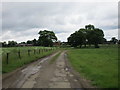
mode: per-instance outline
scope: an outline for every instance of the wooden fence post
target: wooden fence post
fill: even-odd
[[[28,50],[28,54],[30,57],[30,50]]]
[[[7,53],[6,63],[8,64],[9,62],[9,53]]]
[[[34,53],[35,55],[36,51],[34,48]]]
[[[20,51],[19,49],[18,54],[19,58],[21,59]]]
[[[44,53],[44,48],[43,51]]]
[[[40,48],[39,50],[39,55],[40,53]]]

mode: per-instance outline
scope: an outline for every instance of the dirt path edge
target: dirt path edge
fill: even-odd
[[[21,70],[34,63],[39,60],[43,60],[41,59],[46,58],[58,52],[59,51],[56,51],[50,54],[51,55],[41,57],[40,59],[34,60],[34,61],[24,65],[21,67],[19,67],[11,72],[10,72],[3,74],[2,75],[2,81],[3,81],[10,77]]]
[[[81,77],[80,73],[75,70],[69,61],[67,54],[67,51],[66,51],[64,56],[65,60],[66,66],[70,72],[74,75],[81,85],[83,89],[84,87],[84,89],[87,88],[98,88],[95,86],[91,85],[91,81],[86,79],[82,76]]]

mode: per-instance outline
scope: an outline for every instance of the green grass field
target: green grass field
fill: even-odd
[[[118,86],[118,47],[116,46],[102,46],[102,47],[97,49],[93,48],[88,48],[84,49],[86,48],[78,49],[70,49],[68,52],[68,57],[72,65],[75,69],[77,71],[83,76],[87,78],[89,80],[91,80],[92,85],[103,88],[117,88]]]
[[[29,63],[34,61],[45,56],[49,55],[55,51],[55,48],[52,48],[52,51],[50,47],[11,47],[9,48],[2,48],[2,51],[1,49],[0,53],[2,56],[2,73],[5,73],[10,72],[16,69],[17,68]],[[6,61],[7,59],[7,54],[5,53],[9,53],[8,63],[8,65]],[[18,50],[19,52],[20,50],[20,57],[22,58],[19,58]],[[30,50],[29,54],[28,55],[28,50]]]

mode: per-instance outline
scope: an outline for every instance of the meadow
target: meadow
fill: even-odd
[[[10,72],[24,65],[39,59],[40,58],[47,56],[56,51],[56,48],[54,47],[50,48],[52,47],[9,47],[7,48],[3,48],[0,50],[0,54],[2,57],[2,73],[5,73]]]
[[[72,48],[74,49],[69,49],[67,55],[68,53],[68,57],[71,64],[74,68],[77,71],[84,77],[89,80],[90,80],[92,85],[102,88],[117,88],[118,86],[118,46],[116,45],[107,45],[105,46],[101,46],[101,47],[96,49],[94,48],[88,48],[76,49]]]

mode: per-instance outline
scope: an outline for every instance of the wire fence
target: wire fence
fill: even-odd
[[[34,60],[35,56],[37,58],[44,56],[44,55],[53,51],[57,49],[55,48],[44,48],[46,49],[40,48],[42,49],[29,49],[15,50],[8,52],[3,52],[2,55],[2,63],[5,64],[9,64],[13,62],[14,60],[14,62],[18,60],[21,61],[19,60],[24,60],[29,58],[33,58]]]

